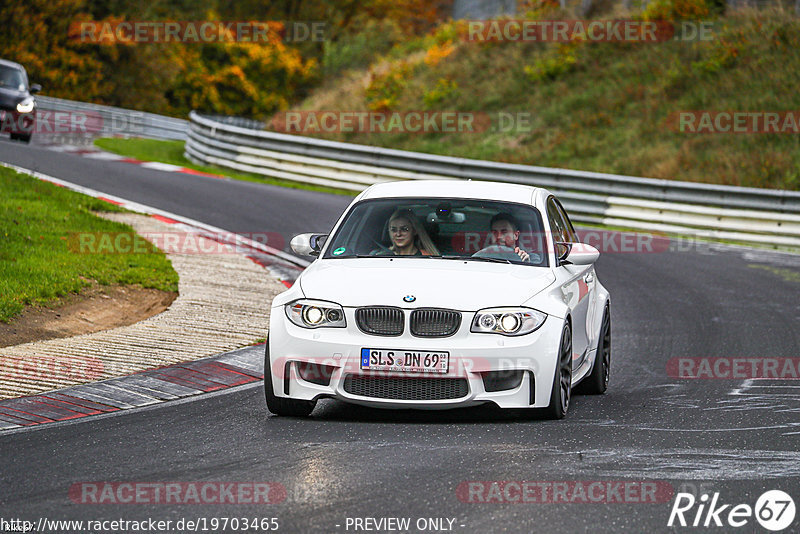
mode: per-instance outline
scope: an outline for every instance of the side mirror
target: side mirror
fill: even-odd
[[[39,84],[32,84],[29,91],[31,94],[35,94],[41,91],[42,90],[42,86]]]
[[[312,256],[318,256],[328,236],[327,234],[321,234],[308,233],[298,235],[292,238],[290,245],[293,251],[299,255]]]
[[[561,264],[590,265],[596,262],[599,257],[600,253],[596,248],[590,245],[582,243],[562,243],[560,242],[556,244],[558,257]]]

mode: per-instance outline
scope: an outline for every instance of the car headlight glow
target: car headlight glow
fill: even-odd
[[[517,314],[513,313],[507,313],[502,316],[500,321],[500,325],[502,330],[507,333],[514,333],[520,328],[521,322]]]
[[[471,327],[471,332],[478,333],[494,333],[509,336],[525,335],[536,330],[544,323],[547,316],[545,313],[529,308],[497,308],[480,310],[476,314]]]
[[[16,108],[17,112],[22,113],[28,113],[32,112],[34,107],[34,103],[33,99],[27,99],[17,103]]]
[[[288,318],[295,324],[301,327],[308,328],[328,327],[341,328],[346,327],[346,323],[342,307],[335,303],[324,301],[305,299],[301,299],[291,302],[285,306],[285,311]]]

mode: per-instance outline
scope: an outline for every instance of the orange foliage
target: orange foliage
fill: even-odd
[[[440,20],[448,7],[450,2],[436,2],[428,0],[375,0],[364,5],[364,10],[372,17],[378,19],[384,18],[396,22],[403,30],[407,34],[419,35],[433,29]]]
[[[19,62],[28,70],[30,80],[43,86],[42,94],[70,99],[114,105],[184,117],[192,108],[216,113],[259,117],[288,107],[289,101],[316,81],[317,65],[315,60],[303,58],[298,50],[287,45],[280,39],[281,23],[273,23],[267,42],[177,43],[136,43],[102,44],[81,42],[75,34],[76,23],[93,20],[85,0],[27,0],[14,3],[0,11],[0,49],[4,58]],[[117,23],[127,19],[121,16],[108,16],[102,22]],[[208,20],[220,20],[219,15],[208,13]]]

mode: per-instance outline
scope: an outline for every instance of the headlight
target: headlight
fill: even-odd
[[[291,302],[285,306],[285,311],[288,318],[296,325],[306,328],[331,327],[342,328],[346,326],[346,323],[343,310],[341,306],[331,302],[307,299],[302,299]]]
[[[508,336],[515,336],[527,334],[536,330],[544,323],[547,315],[539,311],[528,308],[492,308],[478,311],[472,323],[471,332],[480,333],[495,333]]]
[[[28,113],[32,112],[34,107],[34,103],[33,99],[28,99],[20,102],[16,105],[17,112],[22,113]]]

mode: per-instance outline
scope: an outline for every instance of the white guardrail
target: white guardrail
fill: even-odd
[[[204,116],[192,111],[185,155],[192,161],[270,177],[355,191],[360,191],[372,184],[389,181],[423,179],[474,179],[534,185],[548,188],[558,196],[575,221],[667,233],[789,247],[800,247],[800,192],[737,187],[664,180],[465,159],[337,142],[264,131],[257,122],[244,119]]]
[[[127,109],[115,107],[37,95],[35,98],[39,112],[45,111],[82,113],[88,116],[88,133],[102,136],[122,135],[171,140],[185,140],[187,135],[189,124],[187,120]]]

